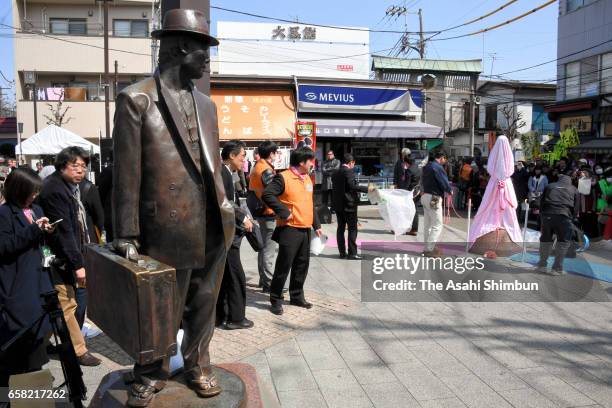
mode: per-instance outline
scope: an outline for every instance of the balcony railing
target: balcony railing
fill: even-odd
[[[50,35],[75,36],[87,36],[98,37],[104,35],[103,24],[98,22],[80,21],[74,21],[71,19],[51,19],[47,21],[28,20],[21,20],[21,29],[25,32],[41,33]],[[133,38],[149,38],[149,22],[145,20],[114,20],[109,23],[109,35],[114,37]]]

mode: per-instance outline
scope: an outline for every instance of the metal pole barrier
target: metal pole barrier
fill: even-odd
[[[526,207],[525,212],[525,218],[523,232],[523,242],[522,255],[521,262],[525,262],[526,244],[526,233],[528,221],[529,207],[529,201],[525,200]]]
[[[468,207],[467,224],[467,229],[466,246],[466,250],[465,248],[466,253],[468,252],[469,248],[469,233],[471,226],[471,205],[472,201],[471,198],[468,198],[468,204],[467,202]]]

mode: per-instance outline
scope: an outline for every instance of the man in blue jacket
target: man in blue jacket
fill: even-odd
[[[442,205],[445,193],[452,194],[451,186],[443,166],[447,161],[446,154],[440,151],[434,154],[434,160],[430,161],[424,168],[422,174],[422,187],[423,193],[421,201],[424,211],[424,237],[425,247],[423,255],[430,257],[437,257],[441,256],[440,250],[435,247],[442,231],[443,225],[443,218]]]

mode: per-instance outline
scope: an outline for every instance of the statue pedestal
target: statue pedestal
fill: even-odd
[[[164,389],[157,394],[148,408],[262,408],[262,398],[255,369],[251,365],[240,363],[233,363],[213,367],[213,372],[223,390],[221,394],[211,398],[201,398],[185,384],[182,373],[177,374],[168,381]],[[131,370],[120,370],[109,373],[103,378],[90,403],[89,408],[117,408],[126,406],[128,395],[128,389],[123,380],[123,374]]]
[[[489,251],[495,252],[498,257],[508,257],[522,251],[522,247],[512,241],[507,231],[501,228],[494,231],[492,231],[478,238],[469,249],[470,253],[482,255]]]

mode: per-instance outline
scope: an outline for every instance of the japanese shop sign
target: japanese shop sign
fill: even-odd
[[[211,93],[212,98],[217,106],[219,133],[220,140],[263,140],[267,139],[278,140],[288,140],[292,138],[295,120],[295,105],[290,91],[269,91],[218,89],[213,89]]]
[[[305,27],[296,26],[292,26],[284,27],[279,25],[272,30],[272,34],[271,39],[274,40],[316,40],[316,27],[305,26]]]
[[[590,132],[592,124],[592,116],[588,115],[580,116],[564,117],[560,118],[560,129],[561,131],[565,130],[569,128],[573,128],[580,132]]]

